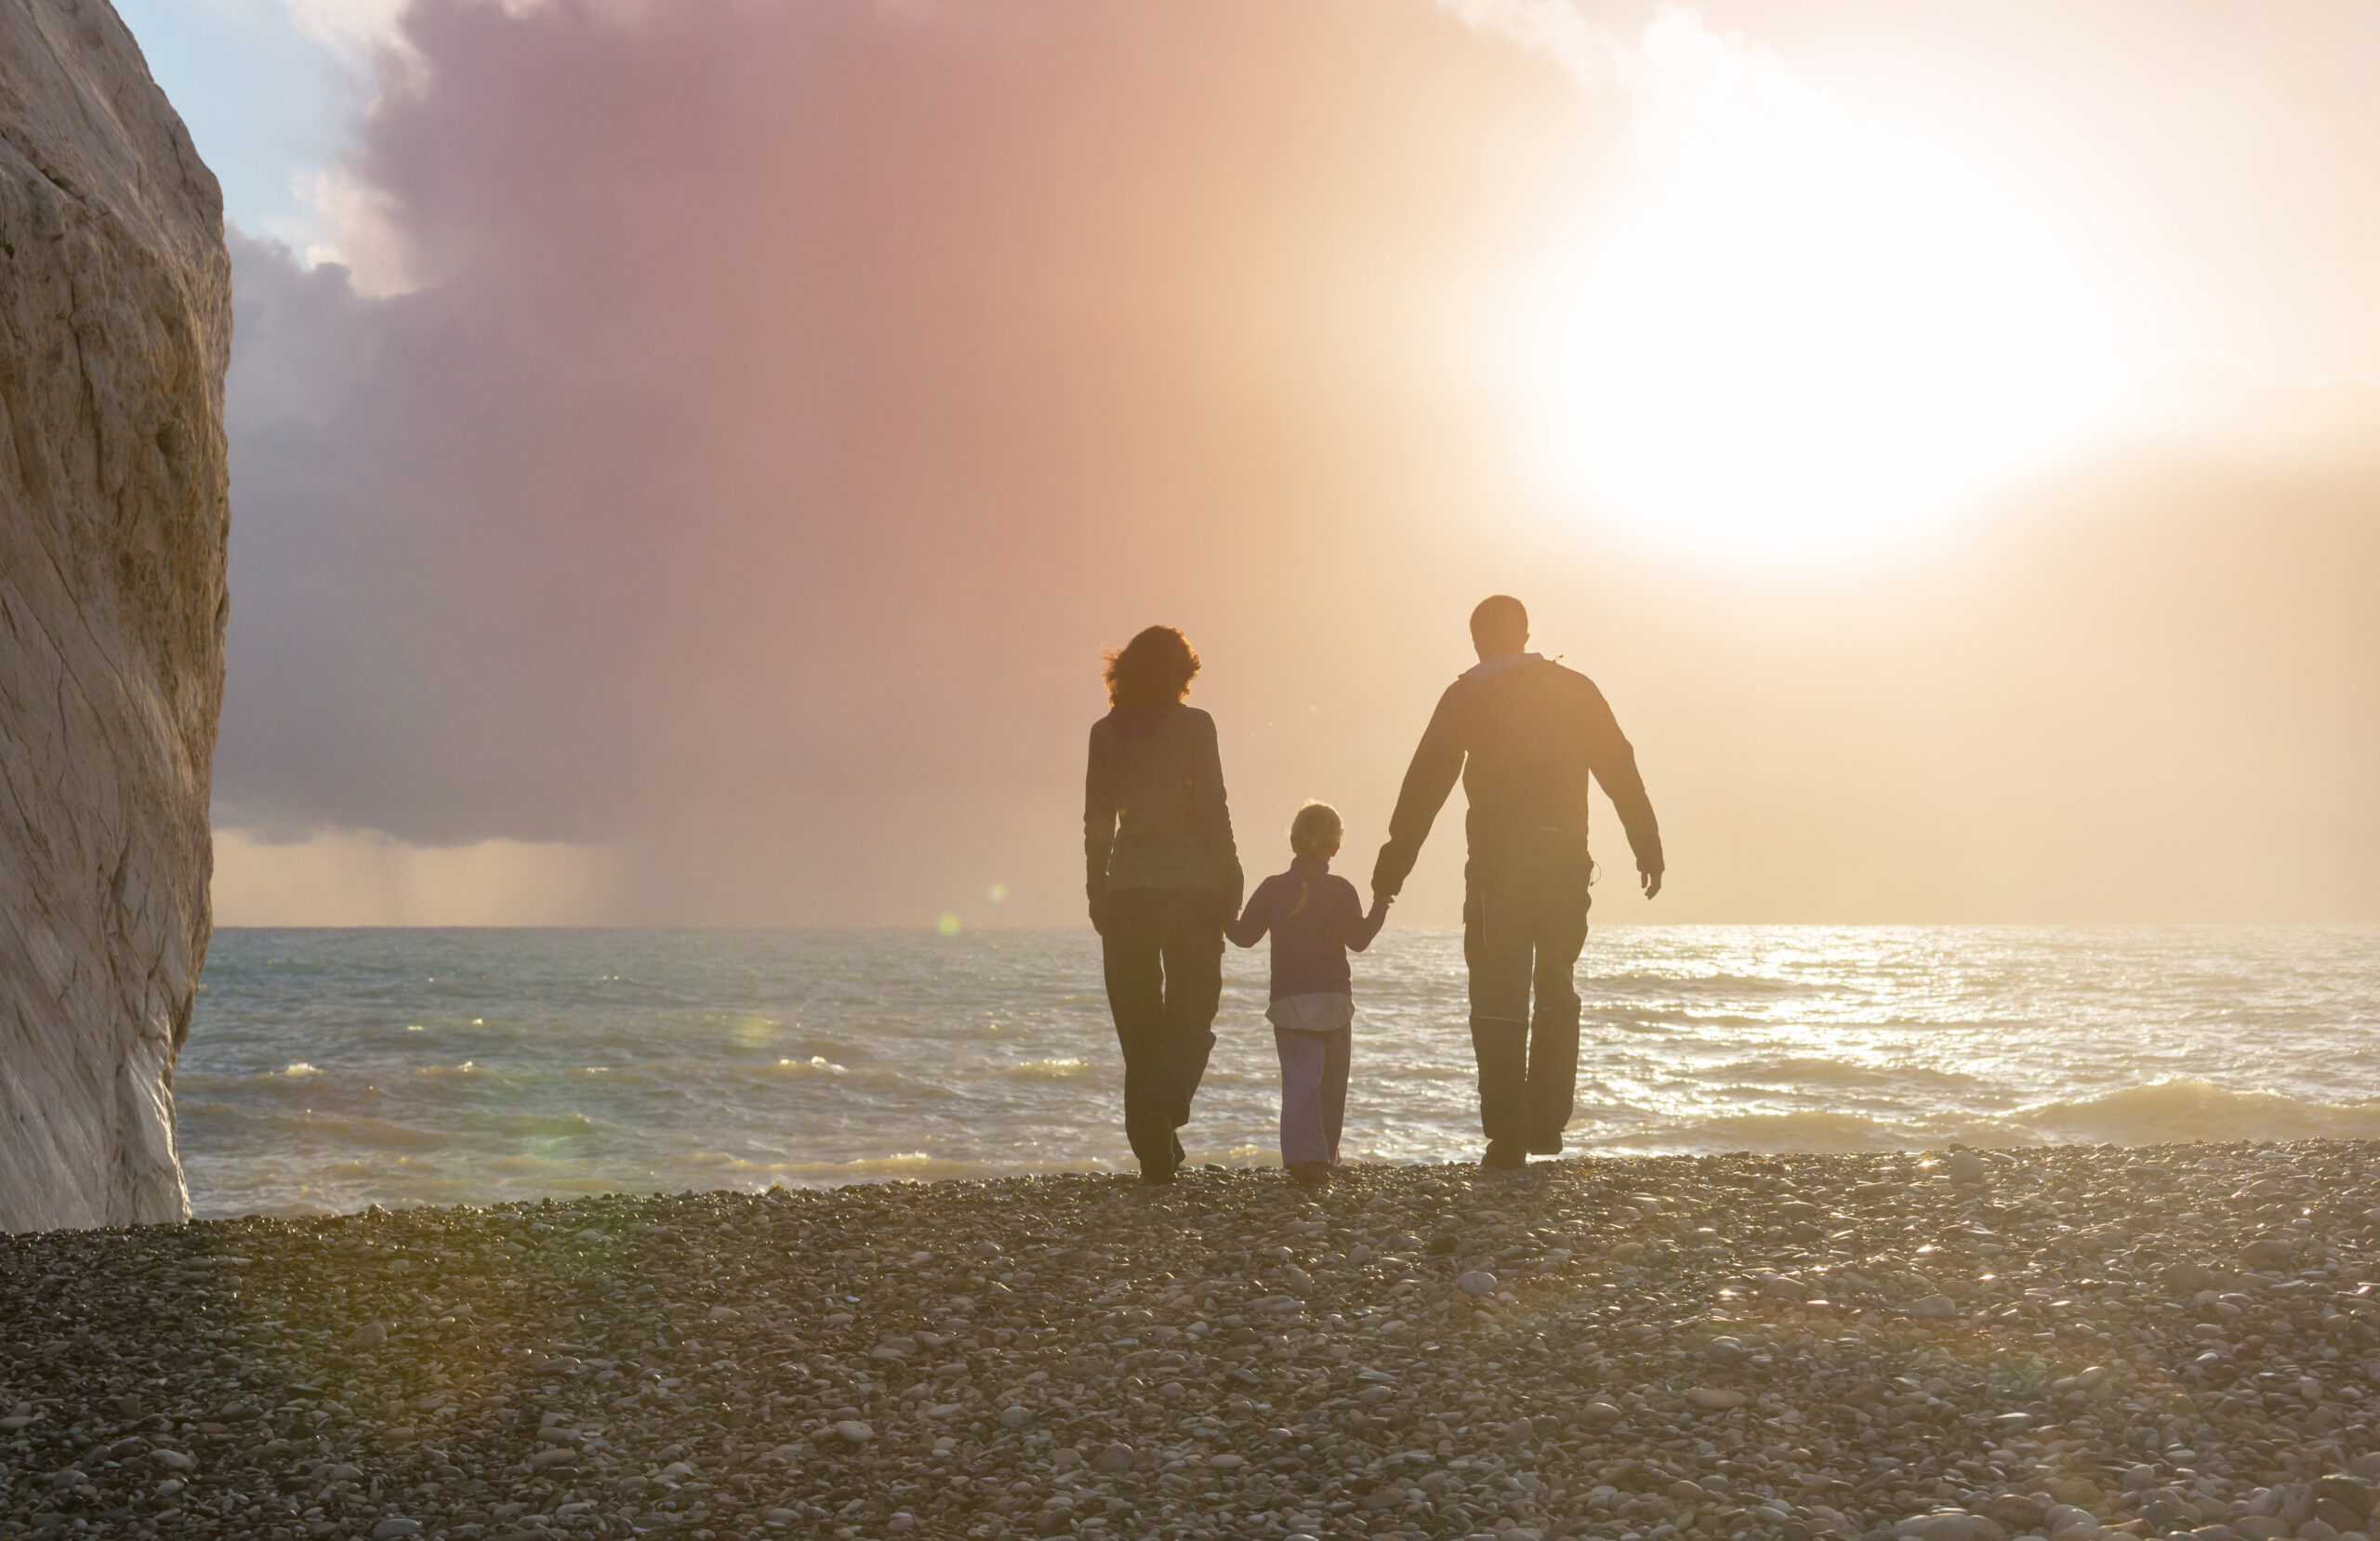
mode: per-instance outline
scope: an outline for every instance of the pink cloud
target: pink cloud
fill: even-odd
[[[1099,706],[1095,653],[1155,619],[1182,623],[1200,643],[1250,864],[1262,871],[1299,798],[1327,797],[1371,840],[1435,690],[1464,663],[1461,614],[1494,587],[1530,598],[1544,642],[1599,676],[1637,741],[1681,870],[1661,912],[1673,918],[2380,915],[2380,836],[2353,768],[2380,747],[2380,652],[2362,597],[2380,572],[2369,459],[2201,476],[2158,448],[2032,489],[1974,538],[1816,575],[1702,566],[1540,507],[1522,492],[1472,344],[1508,283],[1623,137],[1625,102],[1556,61],[1421,0],[1211,0],[1174,7],[1019,0],[985,7],[715,0],[521,6],[420,0],[403,21],[410,74],[364,122],[349,173],[387,219],[420,287],[377,300],[266,244],[237,242],[232,657],[218,783],[221,822],[269,833],[361,827],[417,842],[573,842],[619,850],[624,920],[872,923],[979,914],[995,879],[1016,895],[1001,918],[1073,917],[1080,743]],[[1458,855],[1442,833],[1408,911],[1443,919]],[[2234,822],[2246,864],[2204,882],[2208,810]]]

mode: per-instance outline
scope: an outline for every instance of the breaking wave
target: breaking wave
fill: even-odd
[[[2131,1145],[2218,1141],[2322,1139],[2366,1139],[2380,1138],[2380,1100],[2335,1102],[2305,1100],[2278,1092],[2226,1088],[2202,1078],[2186,1077],[2113,1091],[2082,1100],[2056,1100],[2024,1110],[2005,1120],[2008,1128],[2045,1142]]]

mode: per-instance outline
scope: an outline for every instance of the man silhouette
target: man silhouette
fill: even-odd
[[[1501,594],[1480,602],[1469,623],[1480,663],[1446,690],[1410,763],[1371,879],[1375,896],[1396,897],[1458,776],[1468,798],[1464,920],[1472,1027],[1488,1168],[1520,1169],[1530,1153],[1557,1154],[1574,1101],[1580,1007],[1571,976],[1586,936],[1592,867],[1588,849],[1588,780],[1600,784],[1620,814],[1648,901],[1660,891],[1664,863],[1657,823],[1628,742],[1599,689],[1584,676],[1527,651],[1528,622],[1521,601]]]

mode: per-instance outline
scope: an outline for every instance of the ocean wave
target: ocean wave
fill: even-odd
[[[1697,1067],[1686,1073],[1697,1080],[1743,1084],[1801,1091],[1818,1088],[1925,1088],[1936,1092],[1976,1086],[1977,1078],[1957,1071],[1915,1065],[1859,1063],[1823,1057],[1792,1057],[1779,1059],[1747,1060]]]
[[[763,1160],[723,1152],[702,1152],[689,1160],[716,1174],[729,1174],[762,1188],[771,1180],[789,1186],[836,1186],[843,1183],[906,1179],[980,1179],[1106,1169],[1090,1161],[971,1160],[909,1152],[837,1161],[790,1159]]]
[[[1998,1121],[2008,1132],[2049,1142],[2135,1145],[2238,1140],[2325,1139],[2365,1139],[2380,1138],[2380,1100],[2336,1103],[2305,1100],[2279,1092],[2233,1090],[2202,1078],[2188,1077],[2127,1088],[2083,1100],[2054,1101],[2021,1110]]]
[[[284,1157],[298,1140],[316,1149],[364,1148],[378,1151],[432,1150],[450,1145],[452,1134],[388,1119],[323,1111],[207,1103],[181,1108],[186,1140],[200,1147],[233,1140],[242,1146],[258,1147]]]
[[[1713,994],[1772,997],[1848,993],[1857,988],[1848,981],[1811,981],[1795,978],[1756,976],[1729,972],[1671,972],[1630,970],[1580,976],[1577,983],[1582,995],[1596,993],[1637,992],[1646,995],[1673,997]]]
[[[1013,1063],[1001,1067],[1003,1074],[1023,1078],[1059,1081],[1079,1080],[1092,1073],[1091,1068],[1084,1060],[1072,1058],[1030,1060]]]
[[[1093,948],[1079,934],[1018,934],[959,950],[890,934],[533,933],[491,937],[459,1003],[451,936],[220,933],[175,1084],[195,1204],[204,1211],[588,1191],[826,1185],[892,1179],[1129,1169],[1114,1088],[1120,1076]],[[1580,1153],[1937,1150],[1951,1141],[2005,1145],[2380,1136],[2380,1049],[2356,1025],[2380,1020],[2380,932],[2107,931],[1715,928],[1606,934],[1581,973],[1592,1017],[1568,1145]],[[1347,1151],[1395,1161],[1476,1160],[1479,1126],[1459,935],[1393,933],[1362,961]],[[1271,1165],[1280,1103],[1260,959],[1237,955],[1219,1042],[1185,1138],[1205,1160]],[[600,974],[643,981],[584,988]]]
[[[597,1131],[596,1120],[580,1111],[549,1112],[531,1110],[511,1110],[504,1113],[495,1120],[496,1126],[511,1134],[546,1137],[588,1135]]]
[[[1477,1072],[1473,1065],[1428,1062],[1392,1064],[1377,1068],[1362,1063],[1360,1060],[1354,1074],[1356,1079],[1377,1082],[1409,1081],[1465,1081],[1474,1079]]]
[[[1825,1111],[1799,1111],[1777,1113],[1749,1113],[1705,1118],[1667,1128],[1642,1126],[1589,1141],[1593,1147],[1617,1152],[1709,1153],[1730,1152],[1856,1153],[1900,1151],[1920,1147],[1927,1141],[1913,1131],[1853,1113]]]

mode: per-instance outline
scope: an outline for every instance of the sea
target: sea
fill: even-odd
[[[1132,1169],[1120,1127],[1120,1062],[1089,930],[826,931],[225,929],[216,933],[176,1084],[182,1156],[198,1216],[294,1215],[427,1204],[488,1204],[556,1196]],[[2380,928],[1614,927],[1593,935],[1577,973],[1585,1008],[1572,1152],[1882,1152],[1944,1147],[2380,1137]],[[1354,1063],[1343,1157],[1393,1164],[1474,1159],[1480,1148],[1460,931],[1394,928],[1356,960]],[[1210,1066],[1183,1137],[1192,1162],[1245,1166],[1276,1162],[1277,1081],[1262,954],[1233,951]]]

